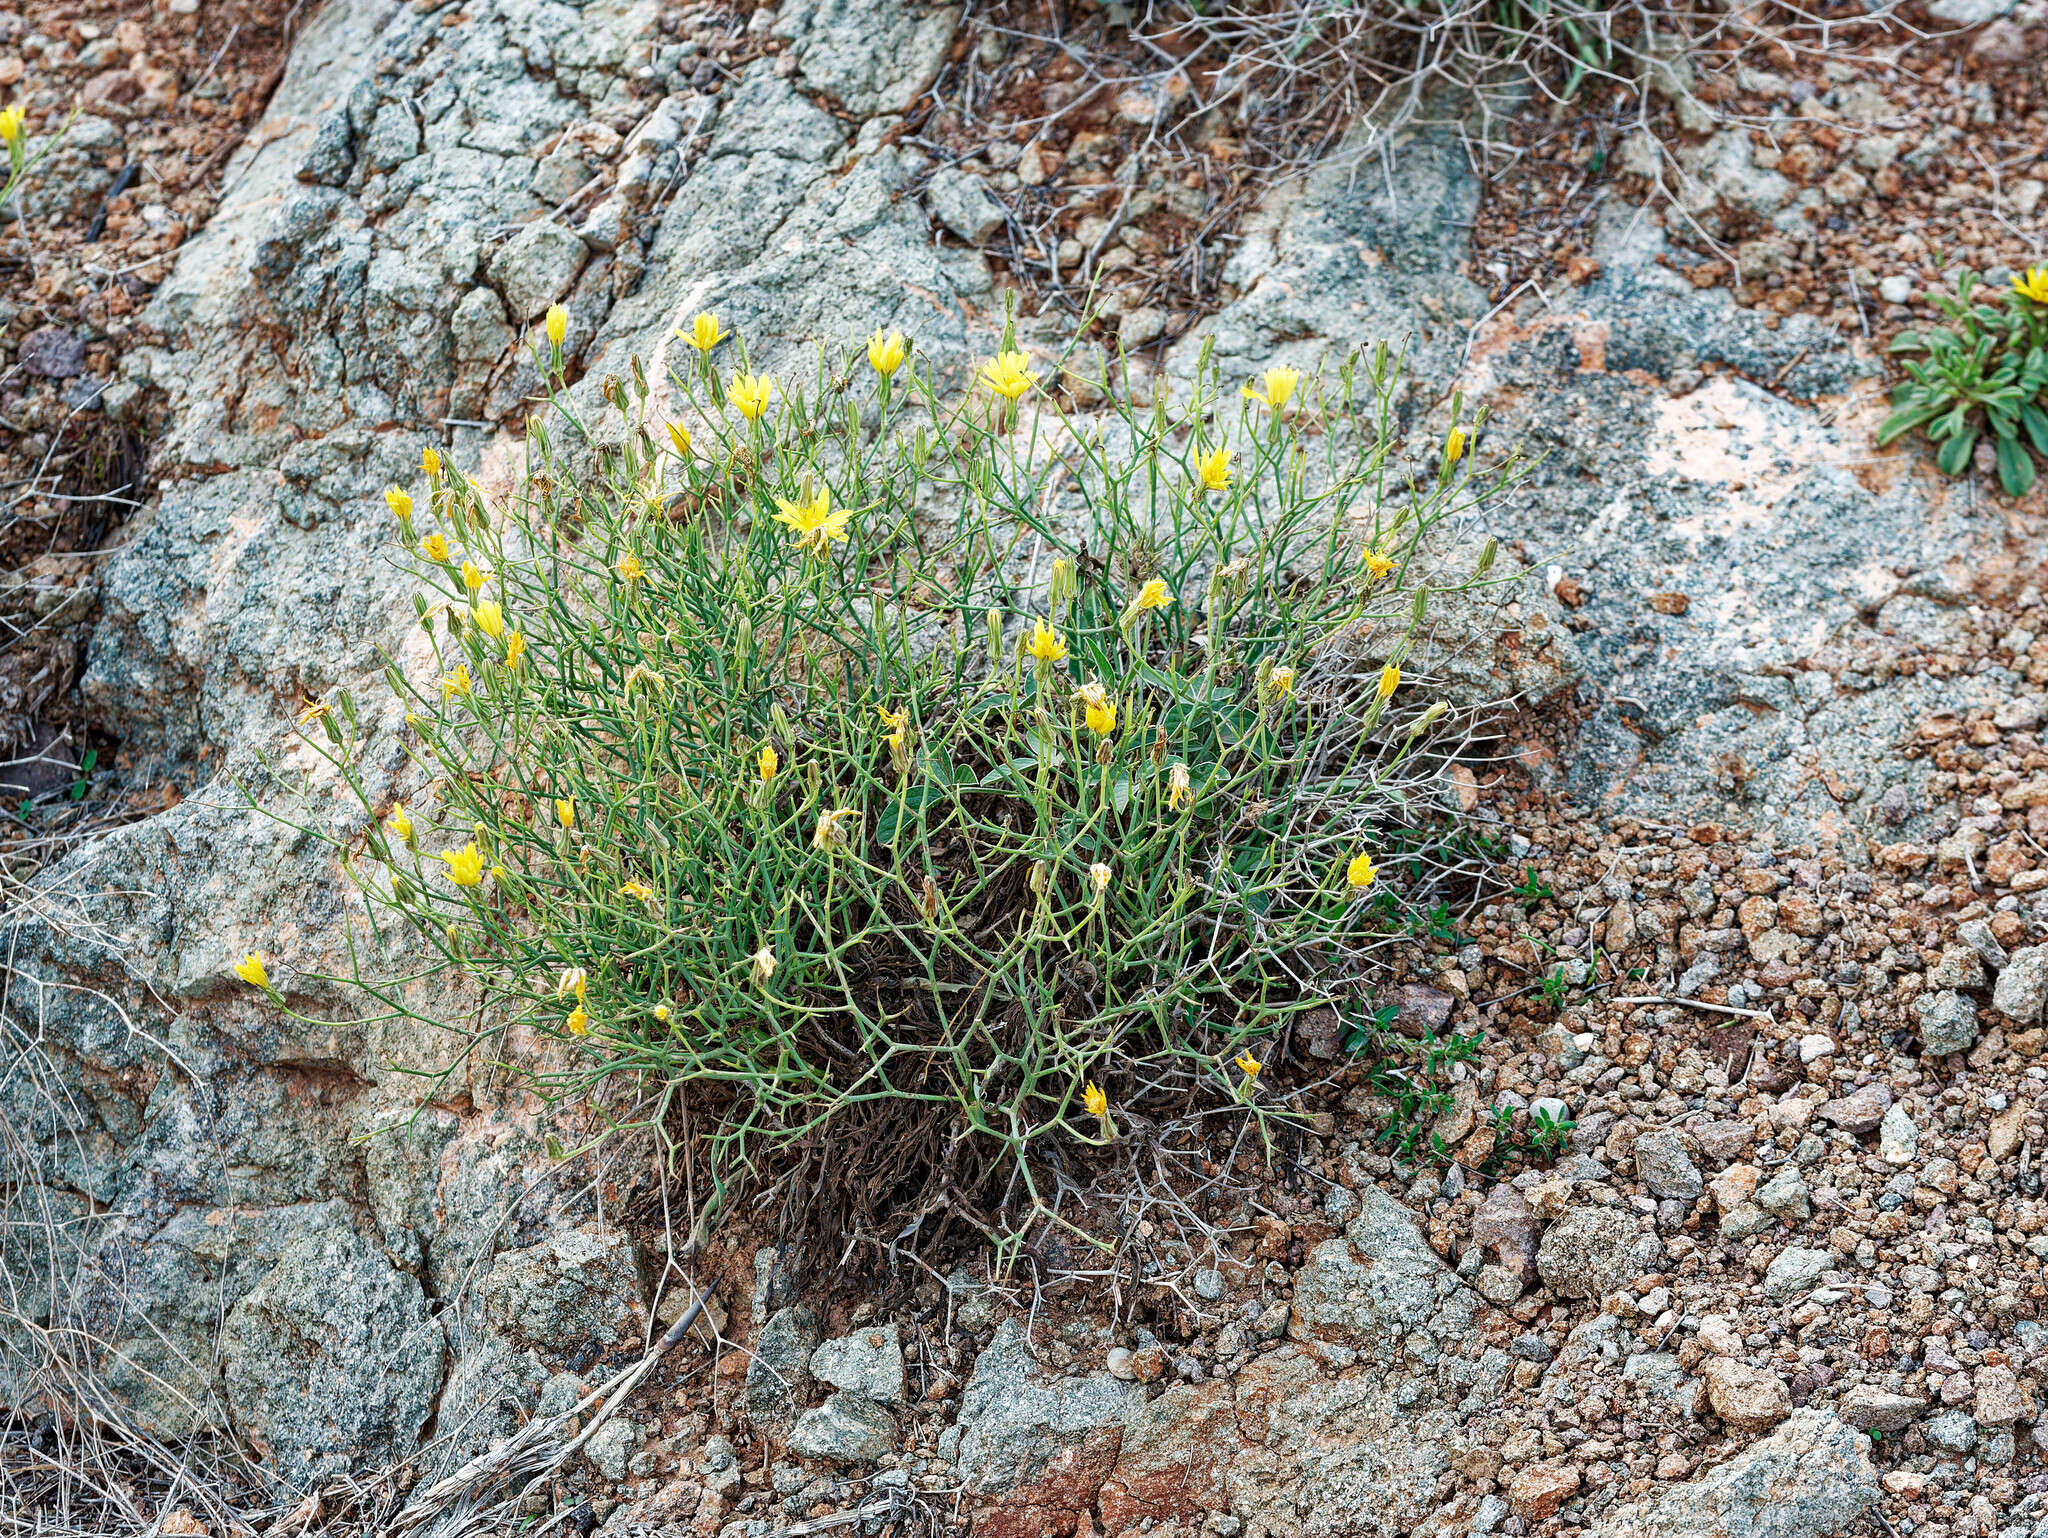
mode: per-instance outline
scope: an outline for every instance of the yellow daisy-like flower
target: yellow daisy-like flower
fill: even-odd
[[[821,488],[808,502],[796,502],[777,496],[775,500],[779,510],[774,519],[791,529],[793,542],[814,554],[823,555],[832,541],[845,542],[852,510],[831,508],[829,491]]]
[[[1268,679],[1268,689],[1270,698],[1275,702],[1285,700],[1292,692],[1297,675],[1296,670],[1290,666],[1283,665],[1274,669]]]
[[[2012,279],[2014,289],[2028,299],[2048,306],[2048,268],[2033,267]]]
[[[1154,577],[1144,583],[1132,601],[1131,612],[1135,614],[1163,608],[1177,601],[1163,579]]]
[[[827,850],[842,846],[848,837],[843,825],[850,820],[858,820],[859,812],[854,809],[839,809],[821,812],[812,839],[813,849]]]
[[[1235,1064],[1244,1074],[1247,1080],[1255,1080],[1263,1069],[1263,1063],[1247,1050],[1236,1057]]]
[[[469,696],[472,691],[472,681],[466,664],[459,664],[453,671],[443,676],[440,685],[444,698],[444,703],[456,696]]]
[[[1087,727],[1099,736],[1106,736],[1115,730],[1117,718],[1117,708],[1114,702],[1105,699],[1099,703],[1091,702],[1087,704],[1085,714]]]
[[[587,976],[584,967],[572,966],[564,970],[555,986],[555,997],[561,998],[573,994],[579,1005],[586,998]]]
[[[692,439],[687,430],[677,423],[667,423],[666,430],[675,451],[681,458],[690,458],[692,450]]]
[[[1453,427],[1446,437],[1443,453],[1445,464],[1456,464],[1462,457],[1466,447],[1466,435],[1461,428]]]
[[[565,307],[559,304],[554,304],[549,307],[545,317],[545,335],[551,347],[560,348],[565,340],[568,322],[568,313]]]
[[[407,492],[394,485],[386,488],[383,495],[392,514],[402,525],[409,520],[413,511],[413,500]]]
[[[1036,622],[1025,648],[1026,654],[1038,663],[1048,665],[1063,661],[1067,655],[1067,648],[1063,638],[1041,620]]]
[[[442,462],[436,450],[431,445],[423,447],[421,459],[423,473],[431,480],[438,480],[442,472]]]
[[[1170,767],[1168,774],[1168,804],[1170,809],[1178,810],[1191,803],[1192,793],[1189,772],[1185,764],[1177,762]]]
[[[1029,354],[1021,350],[1002,351],[984,363],[979,376],[982,383],[999,396],[1014,401],[1038,382],[1039,375],[1031,371]]]
[[[555,798],[554,805],[557,819],[563,831],[571,831],[575,827],[577,814],[576,804],[574,798]]]
[[[1378,877],[1377,867],[1368,853],[1360,852],[1352,857],[1346,868],[1346,882],[1352,889],[1361,891],[1372,886]]]
[[[1233,453],[1227,448],[1219,447],[1201,456],[1197,463],[1199,477],[1205,489],[1213,491],[1224,491],[1230,484]]]
[[[775,778],[779,770],[780,762],[779,756],[772,745],[763,745],[759,752],[757,763],[759,777],[762,782],[770,782]]]
[[[480,631],[494,640],[501,639],[505,629],[502,607],[497,601],[480,599],[473,606],[471,612],[472,621]]]
[[[1278,415],[1293,397],[1301,378],[1299,371],[1289,366],[1279,365],[1266,369],[1263,374],[1263,391],[1248,384],[1242,387],[1242,398],[1260,401],[1273,415]]]
[[[569,1033],[580,1037],[588,1034],[589,1026],[589,1017],[584,1007],[580,1004],[565,1018],[565,1026]]]
[[[233,968],[235,975],[252,986],[268,991],[270,983],[264,961],[259,953],[250,951]]]
[[[422,542],[421,549],[428,558],[436,563],[445,564],[450,558],[449,546],[441,533],[435,532],[428,535]]]
[[[656,895],[652,888],[636,880],[628,880],[621,884],[621,893],[645,904],[652,904]]]
[[[689,331],[685,332],[679,328],[676,334],[701,354],[707,354],[730,333],[721,327],[715,315],[709,312],[701,312],[695,316]]]
[[[657,1023],[666,1022],[670,1013],[668,1006],[664,1004],[657,1004],[652,1011],[652,1017]]]
[[[778,965],[776,957],[771,947],[764,945],[750,958],[752,978],[756,984],[765,984],[773,975]]]
[[[26,110],[18,103],[0,111],[0,142],[4,142],[10,152],[23,142],[25,135]]]
[[[1375,582],[1384,579],[1395,570],[1396,562],[1374,547],[1368,546],[1363,550],[1361,559],[1370,579]]]
[[[1377,683],[1377,696],[1383,700],[1390,697],[1400,686],[1402,679],[1401,669],[1396,665],[1389,663],[1382,670]]]
[[[483,858],[476,844],[472,841],[456,851],[441,853],[439,857],[447,863],[449,880],[460,886],[471,887],[480,884],[483,876]]]
[[[1098,862],[1091,865],[1089,873],[1089,881],[1094,892],[1099,895],[1107,890],[1112,878],[1112,870],[1108,864]]]
[[[616,569],[621,579],[628,582],[636,581],[645,575],[645,568],[635,553],[628,552],[618,560]]]
[[[403,803],[395,803],[384,820],[388,833],[409,844],[413,837],[414,827]]]
[[[893,710],[877,706],[877,712],[883,723],[890,728],[884,740],[893,748],[899,748],[904,745],[910,717],[907,707]]]
[[[307,700],[300,710],[296,718],[296,723],[301,729],[329,714],[330,706],[325,700]]]
[[[509,668],[517,668],[520,663],[526,644],[522,633],[515,629],[506,637],[505,665]]]
[[[488,578],[489,573],[477,566],[473,561],[464,560],[461,570],[462,578],[466,588],[473,593],[479,591]]]
[[[1106,1115],[1108,1110],[1108,1098],[1105,1092],[1091,1080],[1084,1089],[1083,1098],[1084,1107],[1089,1113],[1098,1117]]]
[[[737,410],[749,421],[756,421],[766,412],[774,386],[772,376],[742,373],[734,378],[728,389],[728,396]]]
[[[907,355],[907,344],[901,332],[892,330],[886,334],[878,328],[867,341],[867,357],[872,367],[882,378],[889,378],[899,369]]]

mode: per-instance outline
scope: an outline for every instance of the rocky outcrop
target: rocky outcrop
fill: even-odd
[[[1867,1439],[1830,1412],[1814,1409],[1795,1412],[1776,1431],[1694,1481],[1675,1485],[1639,1505],[1619,1511],[1594,1529],[1597,1538],[1825,1538],[1848,1530],[1881,1500],[1877,1477],[1867,1454]]]

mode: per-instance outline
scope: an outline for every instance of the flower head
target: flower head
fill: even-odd
[[[423,473],[431,480],[438,480],[442,472],[442,464],[439,454],[432,446],[423,446],[421,458]]]
[[[469,696],[472,691],[472,682],[466,664],[459,664],[453,671],[443,676],[440,683],[445,702],[457,696]]]
[[[821,812],[812,839],[812,848],[820,850],[829,850],[843,845],[848,840],[842,824],[848,820],[857,820],[859,816],[857,809],[838,809]]]
[[[751,974],[755,984],[764,984],[773,976],[778,964],[777,959],[771,947],[764,944],[751,958]]]
[[[627,674],[624,681],[625,691],[629,696],[636,688],[644,687],[661,688],[666,682],[659,673],[643,664],[636,664]]]
[[[1083,1098],[1084,1107],[1091,1114],[1099,1117],[1106,1116],[1108,1109],[1108,1098],[1105,1092],[1091,1080],[1084,1089]]]
[[[1112,878],[1112,870],[1108,864],[1098,862],[1091,865],[1089,873],[1089,881],[1094,892],[1099,895],[1107,890]]]
[[[907,344],[900,331],[883,332],[878,328],[869,338],[867,344],[867,357],[873,369],[885,379],[891,377],[899,369],[907,354]]]
[[[1462,457],[1466,447],[1466,435],[1462,428],[1454,426],[1449,432],[1444,443],[1443,456],[1446,465],[1455,465]]]
[[[1088,727],[1099,736],[1106,736],[1116,729],[1117,709],[1114,702],[1106,701],[1099,705],[1091,704],[1087,706],[1085,714]]]
[[[1289,366],[1277,365],[1265,370],[1263,376],[1263,390],[1254,389],[1249,383],[1243,387],[1241,393],[1244,398],[1260,401],[1273,415],[1278,415],[1291,399],[1300,381],[1299,371]]]
[[[907,707],[892,710],[877,706],[877,712],[884,724],[890,729],[885,739],[892,748],[899,749],[904,746],[910,717]]]
[[[331,707],[327,701],[318,699],[309,699],[300,710],[296,719],[296,724],[303,728],[325,717],[330,713]]]
[[[1191,803],[1192,793],[1189,772],[1185,763],[1177,762],[1170,767],[1168,774],[1168,804],[1171,809],[1177,810]]]
[[[721,327],[715,315],[709,312],[699,312],[694,319],[688,332],[678,329],[677,334],[702,355],[709,352],[730,333]]]
[[[478,566],[472,561],[466,559],[462,564],[461,573],[466,588],[473,593],[479,591],[489,577],[489,573]]]
[[[1296,669],[1291,666],[1283,665],[1273,669],[1267,680],[1267,688],[1270,699],[1275,702],[1283,701],[1291,695],[1297,675]]]
[[[1370,579],[1375,582],[1383,579],[1394,571],[1396,562],[1373,546],[1367,546],[1362,553],[1361,559]]]
[[[1235,1058],[1235,1064],[1244,1074],[1247,1080],[1255,1080],[1263,1068],[1262,1062],[1246,1050]]]
[[[1368,853],[1362,851],[1352,857],[1346,868],[1346,882],[1352,889],[1361,891],[1373,885],[1377,878],[1377,867]]]
[[[1201,483],[1206,490],[1221,491],[1230,485],[1232,453],[1228,448],[1219,447],[1198,458],[1197,467]]]
[[[506,637],[505,664],[508,668],[518,668],[526,645],[522,632],[515,629]]]
[[[760,780],[765,783],[773,781],[779,770],[780,760],[775,748],[770,744],[763,744],[758,756],[757,765]]]
[[[503,611],[501,605],[494,600],[480,599],[472,607],[471,618],[477,628],[492,639],[501,639],[504,631]]]
[[[571,831],[575,826],[577,814],[576,804],[574,798],[556,798],[554,804],[557,820],[564,831]]]
[[[1155,577],[1146,581],[1132,600],[1131,611],[1135,614],[1166,607],[1175,602],[1174,596],[1163,579]]]
[[[1400,686],[1402,679],[1401,671],[1397,665],[1390,663],[1383,667],[1377,683],[1377,696],[1383,700],[1390,697]]]
[[[547,310],[545,320],[545,334],[551,348],[560,348],[565,340],[568,322],[568,313],[565,307],[559,304],[553,304]]]
[[[758,420],[766,411],[774,386],[773,377],[765,375],[742,373],[734,378],[728,389],[728,395],[736,409],[749,421]]]
[[[617,563],[616,569],[621,579],[627,582],[637,581],[645,575],[645,568],[635,553],[628,551]]]
[[[4,142],[10,152],[22,143],[25,133],[25,109],[18,103],[0,111],[0,142]]]
[[[589,1017],[584,1007],[579,1003],[565,1019],[565,1026],[569,1033],[576,1036],[588,1035],[589,1025]]]
[[[447,863],[449,880],[460,886],[471,887],[480,884],[483,874],[483,859],[476,843],[472,841],[456,851],[441,853],[439,857]]]
[[[410,843],[414,834],[414,827],[403,803],[395,803],[384,819],[384,824],[389,833],[402,841]]]
[[[263,959],[259,953],[251,951],[233,968],[236,976],[252,986],[268,991],[271,985]],[[20,109],[9,109],[16,112]]]
[[[653,905],[656,894],[652,888],[636,880],[628,880],[621,884],[621,893],[645,904]]]
[[[993,358],[984,363],[979,376],[982,382],[995,393],[1009,400],[1016,400],[1036,383],[1039,376],[1030,370],[1030,355],[1022,350],[1001,351]]]
[[[852,513],[849,509],[832,510],[829,490],[821,489],[806,502],[794,502],[779,496],[775,498],[779,511],[774,518],[792,530],[792,542],[816,554],[823,555],[832,541],[844,542],[848,537],[847,527]]]
[[[394,517],[403,525],[409,520],[413,511],[413,500],[407,492],[395,485],[386,488],[384,498]]]
[[[572,994],[579,1003],[586,999],[587,975],[584,968],[576,966],[569,966],[563,971],[555,987],[555,997],[562,998]]]
[[[1035,662],[1046,665],[1054,664],[1064,660],[1067,654],[1066,642],[1041,619],[1035,622],[1033,631],[1026,644],[1025,651]]]
[[[657,1004],[651,1012],[653,1018],[657,1023],[666,1022],[670,1012],[667,1004]]]
[[[666,430],[672,445],[677,455],[686,459],[690,457],[692,449],[692,439],[688,431],[678,423],[667,423]]]
[[[2023,275],[2015,275],[2012,281],[2014,289],[2023,296],[2037,303],[2048,304],[2048,268],[2033,267],[2026,270]]]
[[[443,535],[437,531],[428,535],[422,542],[421,548],[424,554],[433,562],[445,564],[450,558],[449,547]]]

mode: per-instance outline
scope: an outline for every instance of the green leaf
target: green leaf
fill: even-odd
[[[2020,412],[2020,422],[2034,449],[2044,455],[2048,455],[2048,413],[2044,413],[2040,407],[2030,402],[2022,406]]]
[[[2031,457],[2015,437],[2000,434],[1996,441],[1997,462],[2000,481],[2007,494],[2016,498],[2024,495],[2033,486],[2035,479],[2035,467]]]
[[[878,821],[878,836],[885,843],[893,843],[904,827],[915,822],[918,814],[931,804],[944,799],[948,793],[946,787],[928,783],[923,783],[909,787],[885,807]]]
[[[1120,815],[1126,811],[1132,795],[1132,783],[1129,775],[1125,773],[1117,776],[1112,780],[1110,787],[1110,798],[1116,812]]]
[[[1928,345],[1919,334],[1911,331],[1903,331],[1890,343],[1888,351],[1893,354],[1927,351]]]
[[[1960,476],[1968,466],[1980,431],[1973,425],[1955,433],[1947,438],[1937,456],[1937,465],[1944,474],[1953,477]]]
[[[1923,424],[1944,409],[1941,401],[1930,404],[1917,405],[1898,410],[1886,419],[1879,429],[1876,442],[1881,448],[1900,436]]]

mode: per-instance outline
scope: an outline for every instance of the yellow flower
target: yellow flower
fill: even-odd
[[[1362,561],[1372,581],[1382,580],[1394,571],[1396,562],[1375,548],[1368,545],[1362,553]]]
[[[687,430],[678,424],[668,423],[666,429],[675,452],[680,456],[687,459],[691,456],[692,440]]]
[[[877,712],[884,724],[891,728],[884,740],[893,748],[899,748],[904,745],[909,719],[908,708],[900,708],[894,711],[881,707],[877,707]]]
[[[472,683],[466,664],[459,664],[453,671],[443,676],[440,683],[445,703],[456,696],[469,696],[472,690]]]
[[[751,956],[751,974],[755,983],[764,984],[771,978],[777,967],[777,959],[771,947],[765,945]]]
[[[1108,1096],[1098,1085],[1091,1081],[1085,1087],[1083,1097],[1084,1107],[1089,1113],[1098,1117],[1106,1116],[1108,1109]]]
[[[1177,810],[1192,802],[1192,793],[1189,773],[1185,764],[1177,762],[1170,767],[1168,777],[1168,804],[1171,809]]]
[[[500,864],[493,864],[488,870],[493,879],[502,882],[507,879],[507,869]]]
[[[621,579],[628,582],[636,581],[645,575],[645,569],[635,553],[628,552],[617,562],[617,570]]]
[[[514,629],[506,639],[505,665],[510,668],[515,668],[519,665],[526,644],[522,633]]]
[[[492,600],[478,600],[474,605],[471,612],[472,621],[480,631],[495,640],[502,638],[504,627],[503,611],[500,604]]]
[[[252,986],[268,991],[270,983],[264,961],[259,953],[251,951],[233,968],[235,975]],[[9,109],[16,112],[20,109]]]
[[[1115,730],[1117,718],[1116,703],[1100,695],[1100,685],[1096,689],[1098,697],[1088,698],[1084,692],[1086,725],[1099,736],[1106,736]]]
[[[2034,267],[2026,270],[2023,276],[2016,275],[2012,280],[2014,289],[2025,297],[2037,303],[2048,304],[2048,268]]]
[[[793,502],[777,495],[775,499],[779,510],[774,519],[791,529],[793,543],[822,556],[831,541],[844,542],[848,537],[847,527],[852,513],[847,509],[831,510],[829,490],[821,489],[807,502]]]
[[[890,331],[886,335],[878,328],[870,337],[867,344],[867,358],[874,370],[884,378],[889,378],[899,369],[907,354],[907,345],[900,331]]]
[[[1261,1061],[1247,1051],[1239,1054],[1234,1061],[1236,1066],[1243,1072],[1247,1080],[1255,1080],[1263,1068]]]
[[[1268,687],[1271,699],[1276,702],[1286,699],[1291,694],[1297,675],[1296,671],[1293,667],[1284,665],[1274,669],[1268,678]]]
[[[651,906],[656,895],[652,888],[636,880],[626,880],[621,887],[621,893]]]
[[[448,878],[459,886],[470,887],[480,884],[483,874],[483,858],[476,844],[473,840],[457,851],[441,853],[439,857],[448,864]]]
[[[779,756],[772,745],[764,744],[759,752],[757,763],[759,777],[762,782],[770,782],[777,776],[780,763]]]
[[[1402,680],[1401,672],[1398,666],[1390,663],[1383,667],[1377,685],[1377,696],[1383,700],[1391,696],[1398,688]]]
[[[445,564],[450,558],[449,546],[442,534],[436,532],[428,535],[422,543],[421,549],[431,561]]]
[[[1067,649],[1064,639],[1041,620],[1036,622],[1032,633],[1026,645],[1026,654],[1038,663],[1048,665],[1057,663],[1066,659]]]
[[[1230,483],[1232,451],[1226,448],[1219,447],[1200,457],[1198,461],[1198,472],[1202,484],[1207,490],[1220,491],[1226,489]]]
[[[412,839],[414,829],[408,813],[402,803],[395,803],[385,819],[385,826],[392,835],[409,844]]]
[[[709,312],[700,312],[694,319],[689,333],[678,330],[677,335],[702,354],[707,354],[730,333],[722,328],[714,315]]]
[[[438,479],[442,472],[442,463],[437,451],[430,445],[422,448],[422,468],[425,475],[431,479]]]
[[[652,1016],[657,1023],[665,1022],[668,1018],[670,1012],[666,1004],[659,1004],[652,1009]]]
[[[1099,680],[1091,678],[1077,688],[1076,694],[1086,705],[1099,708],[1107,703],[1107,692]]]
[[[1368,853],[1360,852],[1352,857],[1346,868],[1346,877],[1348,885],[1355,890],[1363,890],[1373,885],[1377,878],[1377,867]]]
[[[402,524],[410,519],[413,509],[413,501],[409,494],[393,484],[385,489],[384,497],[390,510],[396,519]]]
[[[0,139],[12,150],[22,142],[25,132],[25,108],[17,104],[0,111]]]
[[[559,304],[549,306],[545,319],[545,334],[551,347],[560,348],[565,340],[568,321],[568,314],[565,307]]]
[[[1280,365],[1265,369],[1263,376],[1264,390],[1257,390],[1247,383],[1240,392],[1244,398],[1260,401],[1271,413],[1278,415],[1291,399],[1300,381],[1299,371],[1289,366]]]
[[[554,804],[556,815],[560,825],[565,832],[573,830],[576,820],[576,804],[573,798],[556,798]]]
[[[839,809],[820,813],[811,844],[814,849],[827,850],[844,845],[847,836],[840,825],[846,820],[859,818],[858,810],[853,809]]]
[[[733,404],[748,421],[758,420],[766,411],[774,385],[772,376],[742,373],[735,377],[728,389],[728,394]]]
[[[560,998],[573,994],[579,1004],[585,1000],[587,984],[587,975],[583,967],[571,966],[564,970],[555,987],[555,997]]]
[[[980,380],[997,394],[1014,402],[1037,382],[1039,376],[1029,369],[1030,359],[1029,354],[1019,349],[999,353],[984,364],[980,372]]]
[[[1443,453],[1445,464],[1455,464],[1462,458],[1466,445],[1466,435],[1461,428],[1453,427],[1449,432],[1445,441]]]
[[[570,1034],[577,1036],[588,1035],[589,1017],[584,1007],[580,1004],[566,1017],[565,1025]]]
[[[330,705],[324,700],[309,700],[303,705],[296,718],[296,724],[302,729],[330,713]]]
[[[1092,888],[1098,895],[1105,892],[1112,878],[1111,866],[1098,862],[1090,866],[1089,878]]]
[[[1163,579],[1155,577],[1145,582],[1132,601],[1131,612],[1135,614],[1166,607],[1176,601]]]
[[[473,593],[479,591],[490,574],[478,567],[472,561],[464,560],[461,570],[462,578],[467,589]]]

